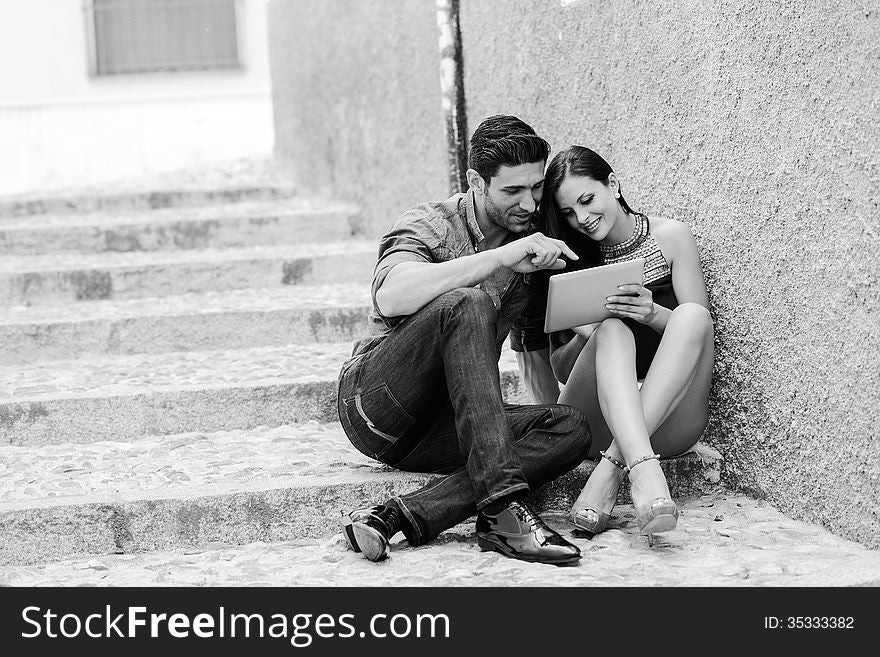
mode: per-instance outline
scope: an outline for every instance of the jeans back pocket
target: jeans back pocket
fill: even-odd
[[[394,396],[387,384],[383,384],[369,392],[342,399],[348,427],[352,430],[347,432],[352,443],[363,453],[378,460],[386,450],[394,445],[414,423],[414,418],[406,412]],[[356,434],[357,443],[351,434]]]

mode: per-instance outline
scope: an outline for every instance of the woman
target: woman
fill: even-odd
[[[599,323],[551,334],[551,362],[555,375],[564,386],[558,402],[577,407],[587,415],[593,436],[590,457],[602,456],[570,512],[570,521],[593,536],[605,529],[624,476],[628,474],[638,525],[653,546],[653,534],[674,529],[679,515],[658,460],[684,453],[698,441],[708,421],[708,400],[713,364],[713,322],[695,240],[687,224],[634,212],[622,196],[620,183],[608,163],[594,151],[577,145],[556,153],[547,168],[541,212],[547,235],[564,240],[581,257],[566,270],[646,257],[644,285],[622,285],[619,295],[608,297],[606,306],[613,316]]]

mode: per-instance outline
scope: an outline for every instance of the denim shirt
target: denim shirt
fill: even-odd
[[[371,288],[372,305],[369,334],[354,344],[352,358],[366,353],[394,330],[407,316],[385,317],[379,310],[376,303],[376,292],[384,281],[392,267],[403,262],[419,262],[438,263],[477,253],[485,240],[476,218],[472,192],[455,194],[445,201],[420,204],[405,212],[381,240]],[[496,343],[499,356],[504,341],[510,333],[512,347],[519,351],[540,349],[548,346],[547,336],[543,332],[543,307],[537,308],[529,302],[542,298],[536,285],[546,284],[543,277],[519,274],[503,268],[478,285],[492,300],[498,313]]]

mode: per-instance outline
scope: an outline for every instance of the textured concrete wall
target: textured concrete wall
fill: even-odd
[[[437,25],[434,0],[272,0],[269,8],[270,58],[275,100],[276,153],[291,162],[302,193],[317,193],[361,203],[365,230],[371,234],[383,233],[403,210],[416,203],[448,196],[447,164],[441,104]]]
[[[589,145],[604,155],[621,176],[626,197],[635,208],[687,221],[697,235],[706,269],[717,330],[718,353],[711,424],[704,439],[725,455],[724,481],[768,498],[795,518],[821,523],[836,533],[880,548],[880,448],[878,444],[880,339],[878,260],[880,253],[880,13],[877,2],[813,0],[806,2],[643,2],[497,0],[491,3],[464,0],[461,15],[469,124],[497,111],[517,114],[533,124],[558,149],[570,143]]]

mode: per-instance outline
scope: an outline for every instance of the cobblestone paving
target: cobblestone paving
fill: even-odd
[[[707,587],[880,585],[880,553],[838,538],[821,528],[791,520],[763,502],[740,496],[721,494],[683,501],[681,519],[675,531],[658,536],[653,548],[637,533],[631,505],[618,506],[610,529],[592,540],[571,533],[569,525],[556,515],[545,519],[581,548],[584,556],[577,566],[563,568],[515,561],[494,553],[481,552],[475,542],[472,521],[454,527],[429,545],[413,548],[397,538],[388,561],[374,565],[348,549],[333,527],[324,538],[271,544],[259,543],[238,547],[214,545],[206,549],[82,558],[36,566],[0,567],[0,585],[25,586],[526,586],[692,586]]]
[[[129,391],[253,385],[295,381],[302,382],[336,380],[340,365],[351,355],[352,343],[290,345],[240,350],[185,352],[50,362],[19,366],[0,366],[0,403],[61,397],[71,398],[87,394],[91,396],[117,394]],[[506,348],[502,353],[501,370],[516,369],[515,354]]]
[[[76,503],[87,497],[113,498],[120,495],[127,497],[150,493],[173,497],[176,486],[197,487],[206,490],[222,489],[228,492],[262,483],[280,485],[286,478],[342,475],[385,468],[354,449],[338,423],[325,425],[312,421],[302,424],[208,433],[194,433],[146,437],[133,442],[106,441],[77,445],[67,444],[32,447],[5,446],[0,453],[0,509],[15,507],[14,503],[53,497],[58,503]]]

